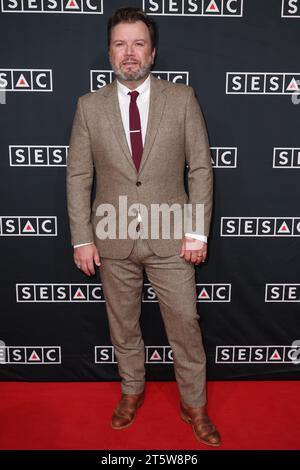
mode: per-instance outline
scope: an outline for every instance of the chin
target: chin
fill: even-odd
[[[135,81],[139,79],[139,76],[135,75],[137,74],[133,75],[122,74],[123,79],[127,81]]]
[[[124,78],[125,79],[129,81],[135,81],[141,78],[141,74],[140,71],[137,71],[133,73],[124,73],[123,71],[122,75]]]

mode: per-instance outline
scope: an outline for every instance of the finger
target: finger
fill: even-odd
[[[100,266],[101,264],[101,262],[100,257],[98,252],[97,250],[94,256],[94,261],[96,265],[96,266]]]
[[[204,257],[203,259],[203,255],[200,251],[200,253],[198,253],[196,263],[197,261],[197,265],[201,264],[202,261],[203,263]]]
[[[91,274],[86,261],[84,261],[83,263],[82,261],[81,269],[86,275],[90,277]]]
[[[74,262],[76,266],[78,269],[82,269],[82,261],[79,259],[74,257]]]
[[[91,275],[94,275],[95,273],[94,265],[93,261],[93,257],[92,259],[87,261],[87,267]]]
[[[197,252],[195,251],[193,251],[191,255],[191,261],[192,263],[196,263],[199,259],[199,256],[197,256]]]
[[[189,250],[185,250],[184,255],[185,261],[190,262],[191,258],[191,252]]]
[[[181,250],[180,255],[180,257],[183,257],[185,252],[184,242],[182,242]]]

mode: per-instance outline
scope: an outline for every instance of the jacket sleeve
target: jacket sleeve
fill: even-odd
[[[206,127],[202,112],[192,87],[188,87],[188,96],[186,105],[185,124],[185,154],[188,167],[188,176],[189,204],[188,217],[192,226],[192,230],[186,230],[184,231],[208,237],[210,229],[210,225],[212,209],[213,191],[213,173],[210,149]],[[197,212],[200,216],[203,212],[203,219],[196,224],[196,216]],[[196,212],[196,204],[202,204],[202,210]]]
[[[93,181],[94,171],[90,137],[82,105],[82,100],[80,97],[78,100],[71,133],[67,165],[67,202],[69,219],[71,234],[71,241],[72,245],[77,245],[94,241],[91,219],[91,194]]]

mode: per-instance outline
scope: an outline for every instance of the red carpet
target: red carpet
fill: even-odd
[[[168,382],[153,382],[147,383],[145,403],[139,412],[135,422],[130,428],[120,431],[113,431],[110,426],[111,414],[119,398],[120,390],[120,383],[41,383],[1,382],[0,387],[0,449],[36,449],[140,449],[173,450],[210,449],[195,440],[190,426],[184,423],[178,415],[178,394],[176,384]],[[287,382],[209,382],[208,387],[209,404],[208,411],[218,427],[223,439],[222,449],[300,449],[300,410],[299,405],[300,383],[295,381]]]

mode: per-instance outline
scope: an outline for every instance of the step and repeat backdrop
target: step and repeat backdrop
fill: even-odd
[[[0,342],[0,380],[118,380],[114,351],[110,340],[104,300],[99,275],[88,278],[74,266],[67,215],[65,181],[70,131],[78,97],[103,87],[114,79],[107,55],[106,22],[115,9],[126,6],[140,6],[157,21],[159,29],[159,44],[153,74],[160,78],[193,86],[203,110],[209,132],[215,183],[213,220],[207,264],[196,268],[197,300],[208,361],[208,379],[213,380],[241,380],[296,379],[300,377],[300,207],[300,73],[299,54],[300,32],[300,0],[150,0],[146,1],[70,0],[0,0],[0,192],[1,291]],[[173,380],[172,352],[167,341],[154,290],[145,276],[141,322],[146,348],[146,367],[148,380]]]

